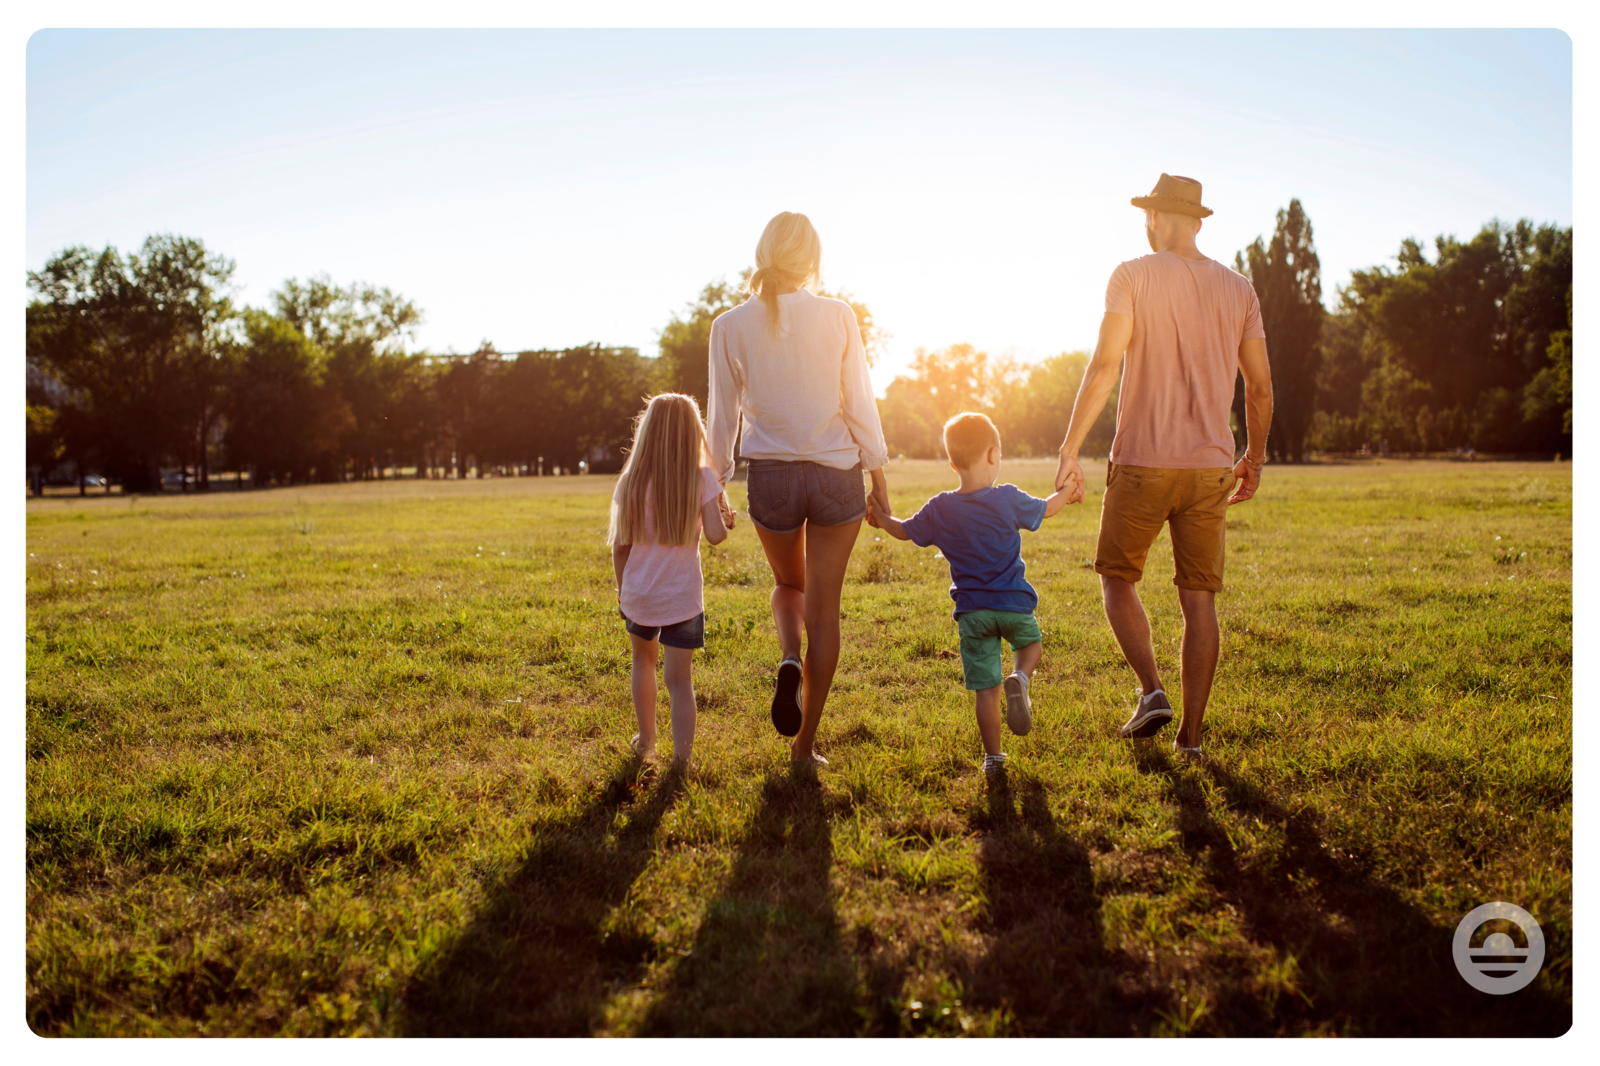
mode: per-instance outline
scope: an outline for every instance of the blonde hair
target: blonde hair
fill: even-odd
[[[801,288],[820,277],[821,244],[819,236],[806,215],[798,213],[781,212],[769,221],[758,242],[755,254],[756,268],[747,282],[747,291],[760,297],[767,307],[769,331],[774,335],[778,334],[780,319],[778,292],[780,288]]]
[[[652,397],[636,422],[633,444],[622,470],[613,503],[607,541],[610,545],[642,543],[652,538],[660,545],[691,545],[698,537],[700,470],[707,450],[705,431],[698,405],[692,396],[664,392]],[[645,528],[646,500],[654,514],[653,531]]]
[[[961,412],[949,419],[943,426],[943,441],[949,461],[958,468],[965,469],[982,459],[990,447],[999,447],[1001,441],[997,428],[988,416],[975,412]]]

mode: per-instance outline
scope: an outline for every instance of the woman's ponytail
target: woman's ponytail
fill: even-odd
[[[778,297],[780,289],[798,289],[816,280],[820,273],[820,239],[808,218],[800,213],[782,212],[769,221],[758,243],[755,256],[756,266],[747,283],[747,289],[751,294],[760,296],[768,311],[769,330],[775,337],[780,329],[781,310]]]

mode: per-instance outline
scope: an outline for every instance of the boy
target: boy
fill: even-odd
[[[1033,614],[1038,596],[1025,578],[1019,530],[1037,531],[1043,519],[1058,513],[1067,503],[1067,493],[1059,490],[1047,499],[1038,499],[1009,484],[995,486],[1001,467],[1000,435],[991,420],[981,413],[963,412],[951,418],[943,428],[943,441],[951,467],[960,477],[959,489],[932,497],[916,514],[902,522],[883,512],[871,497],[874,520],[891,535],[923,547],[936,544],[949,563],[965,686],[975,692],[976,716],[985,753],[984,772],[991,775],[1003,771],[999,701],[1002,686],[1006,692],[1006,722],[1015,734],[1024,735],[1031,729],[1030,679],[1041,658],[1041,635]],[[1013,646],[1014,671],[1002,679],[1002,636]]]

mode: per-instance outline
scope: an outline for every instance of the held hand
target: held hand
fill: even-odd
[[[1259,487],[1261,471],[1241,458],[1232,470],[1236,480],[1236,489],[1227,501],[1228,505],[1245,502],[1252,498]]]
[[[1085,478],[1077,455],[1064,455],[1060,458],[1055,480],[1056,491],[1067,491],[1066,502],[1070,504],[1080,503],[1084,500]]]
[[[725,528],[731,530],[735,527],[738,512],[732,509],[725,492],[718,497],[718,506]]]

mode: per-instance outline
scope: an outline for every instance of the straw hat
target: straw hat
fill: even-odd
[[[1201,183],[1190,178],[1163,173],[1149,195],[1130,199],[1131,204],[1137,208],[1182,213],[1201,218],[1210,216],[1214,212],[1201,204]]]

